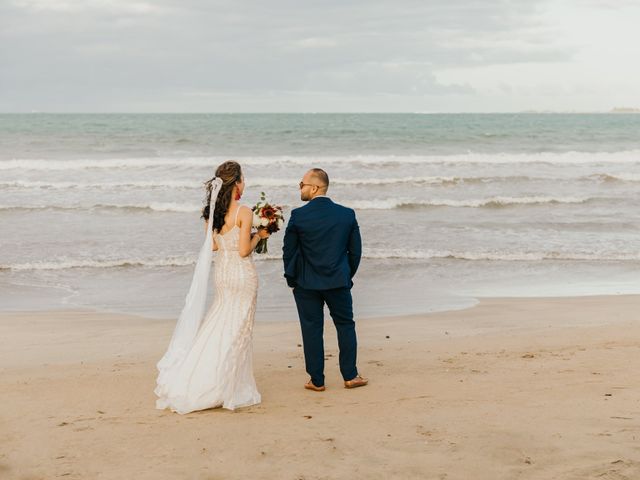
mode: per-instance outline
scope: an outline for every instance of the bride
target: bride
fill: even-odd
[[[256,304],[258,281],[252,253],[260,239],[270,236],[265,229],[259,229],[257,233],[251,234],[253,214],[250,208],[238,204],[244,189],[244,179],[239,163],[228,160],[217,168],[214,178],[206,182],[207,202],[201,215],[206,221],[206,238],[196,266],[193,281],[168,349],[157,365],[159,372],[155,393],[158,397],[156,409],[169,409],[181,414],[216,407],[231,409],[258,404],[261,400],[253,375],[251,338]],[[214,299],[209,311],[204,315],[212,250],[218,252],[215,264]]]

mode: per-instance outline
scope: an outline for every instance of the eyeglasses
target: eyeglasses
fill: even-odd
[[[319,186],[314,184],[308,184],[301,182],[299,184],[299,188],[301,189],[305,187],[306,186],[315,186],[319,188]]]

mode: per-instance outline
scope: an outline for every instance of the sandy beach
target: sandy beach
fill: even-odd
[[[334,328],[327,323],[327,392],[307,392],[298,325],[295,321],[256,324],[254,358],[256,379],[264,400],[261,405],[233,412],[217,409],[182,416],[154,409],[155,363],[166,347],[174,322],[87,311],[63,311],[0,314],[0,479],[236,479],[247,478],[274,479],[410,478],[431,479],[640,479],[640,386],[637,381],[637,367],[640,363],[640,296],[604,296],[600,297],[519,299],[485,299],[471,309],[417,316],[358,320],[360,372],[372,380],[367,388],[344,390],[339,376]]]

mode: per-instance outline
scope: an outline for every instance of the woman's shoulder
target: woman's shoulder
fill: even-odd
[[[253,214],[253,212],[251,208],[245,205],[239,205],[236,212],[236,224],[239,219],[244,219],[246,220],[251,218]]]
[[[252,210],[249,206],[242,204],[238,206],[238,215],[245,215],[252,214]]]

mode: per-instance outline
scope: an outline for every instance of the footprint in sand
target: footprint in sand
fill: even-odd
[[[640,462],[632,460],[616,459],[607,463],[595,465],[592,467],[572,471],[571,474],[577,474],[576,478],[597,478],[607,480],[637,480],[640,476]]]
[[[431,430],[426,429],[424,426],[420,425],[419,424],[416,428],[416,433],[421,436],[427,438],[430,443],[441,443],[442,439],[438,438],[434,438],[434,435],[436,435],[436,432]]]

